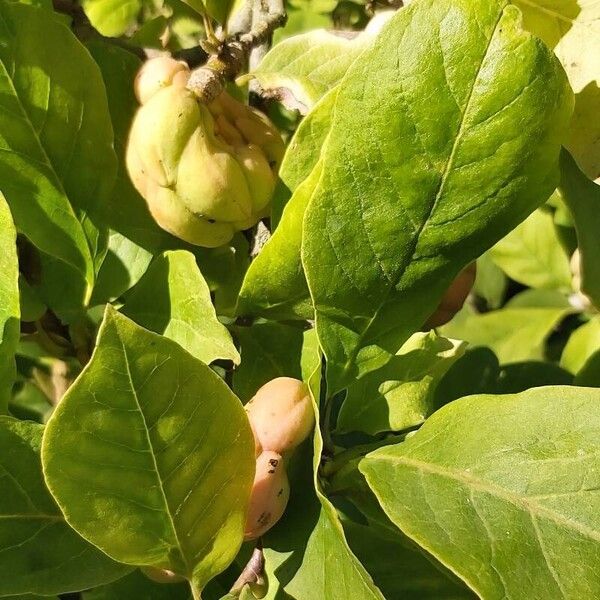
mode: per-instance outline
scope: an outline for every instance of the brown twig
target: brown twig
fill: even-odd
[[[245,33],[240,33],[229,38],[222,46],[219,53],[210,57],[205,65],[194,70],[188,83],[188,88],[192,91],[204,102],[209,103],[219,96],[223,90],[226,81],[232,80],[245,68],[251,50],[269,40],[274,30],[284,25],[287,19],[282,0],[262,0],[267,6],[264,16]]]

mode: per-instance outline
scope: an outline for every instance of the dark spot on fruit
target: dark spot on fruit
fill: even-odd
[[[270,465],[275,468],[278,466],[279,460],[277,459],[270,459],[269,462]]]

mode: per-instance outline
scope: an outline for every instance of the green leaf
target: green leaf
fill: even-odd
[[[155,258],[146,272],[137,284],[126,296],[122,312],[143,327],[172,339],[197,358],[207,364],[217,359],[231,360],[238,365],[240,358],[226,327],[218,321],[207,284],[201,274],[193,255],[185,251],[171,251]]]
[[[573,385],[573,377],[569,372],[552,363],[539,361],[527,361],[511,363],[501,367],[496,356],[489,348],[477,347],[468,350],[464,355],[455,362],[436,387],[434,402],[434,406],[438,408],[461,397],[477,394],[512,394],[521,392],[530,388],[554,385]]]
[[[137,284],[146,271],[151,262],[153,257],[151,253],[119,233],[111,231],[109,237],[108,251],[99,271],[92,298],[90,304],[95,305],[113,301]]]
[[[242,283],[250,262],[250,250],[248,242],[243,233],[239,231],[229,244],[215,249],[206,249],[197,247],[193,250],[202,273],[214,295],[214,301],[218,315],[229,316],[234,316],[237,301]]]
[[[561,155],[561,175],[560,193],[571,213],[574,220],[580,252],[581,268],[581,289],[596,305],[600,307],[600,264],[598,260],[600,256],[600,238],[598,234],[600,226],[600,186],[592,182],[580,171],[569,152],[563,151]]]
[[[325,96],[302,122],[295,134],[286,152],[280,173],[281,183],[274,198],[273,219],[278,223],[277,228],[248,270],[239,296],[237,310],[238,314],[255,314],[271,318],[288,319],[309,319],[315,317],[301,259],[302,225],[306,208],[321,175],[318,159],[330,126],[331,114],[338,90],[334,90]]]
[[[429,316],[458,272],[506,234],[550,196],[557,185],[559,148],[570,116],[572,95],[558,61],[542,43],[520,29],[520,11],[503,1],[430,0],[413,3],[398,12],[373,45],[354,62],[340,86],[328,141],[321,155],[323,174],[305,214],[302,258],[315,308],[317,333],[328,361],[328,379],[333,391],[343,388],[353,379],[384,364],[415,329]]]
[[[0,191],[0,272],[2,276],[0,280],[0,414],[6,413],[16,375],[15,354],[20,337],[20,315],[19,272],[16,242],[17,235],[8,206]]]
[[[592,179],[600,178],[600,122],[597,117],[600,105],[600,5],[594,0],[512,0],[523,10],[525,26],[553,48],[564,67],[572,87],[576,93],[576,103],[567,147],[572,152],[583,171]]]
[[[377,450],[361,461],[360,468],[389,518],[405,533],[463,579],[481,598],[594,598],[600,594],[600,575],[595,565],[600,545],[600,499],[597,493],[597,472],[600,432],[600,390],[566,387],[547,387],[508,396],[474,396],[452,403],[433,415],[419,431],[404,443]]]
[[[243,403],[248,402],[259,388],[272,379],[283,376],[302,379],[301,355],[305,334],[300,328],[272,322],[256,323],[250,327],[237,327],[234,333],[240,344],[241,364],[234,372],[233,379],[233,389]]]
[[[577,374],[583,367],[587,361],[596,351],[600,350],[600,317],[595,316],[571,334],[562,354],[560,362],[561,366],[572,373]]]
[[[285,208],[278,228],[248,269],[240,293],[236,310],[238,314],[253,314],[275,319],[312,319],[314,313],[300,257],[300,251],[302,243],[302,221],[309,202],[321,176],[320,164],[297,189]]]
[[[554,222],[553,215],[548,211],[539,209],[533,213],[522,223],[514,229],[491,249],[491,256],[496,264],[512,279],[529,287],[567,291],[571,291],[571,273],[568,258],[559,241]]]
[[[339,0],[286,0],[286,7],[288,18],[287,24],[284,28],[276,30],[274,36],[274,43],[277,44],[287,37],[313,29],[331,27],[332,21],[330,13],[336,8]]]
[[[40,299],[39,296],[27,282],[24,276],[19,272],[18,281],[19,302],[20,306],[21,320],[25,322],[34,322],[41,318],[44,313],[46,312],[47,308]]]
[[[214,19],[221,24],[225,24],[230,14],[236,3],[236,0],[204,0],[207,12]]]
[[[46,480],[68,523],[82,535],[115,559],[128,564],[154,566],[171,570],[188,578],[200,589],[233,560],[241,544],[246,510],[254,473],[254,442],[245,412],[240,402],[214,372],[170,340],[144,330],[109,307],[99,334],[97,347],[90,362],[58,406],[46,427],[42,452]]]
[[[137,18],[142,8],[142,0],[82,0],[82,5],[85,12],[92,25],[103,35],[110,37],[118,37],[124,34],[136,24]]]
[[[507,279],[503,272],[494,262],[491,257],[489,252],[487,252],[477,259],[477,270],[475,283],[473,289],[473,293],[486,301],[488,307],[492,309],[497,309],[502,305],[508,284]]]
[[[156,583],[147,578],[138,569],[124,578],[104,586],[87,591],[82,594],[83,600],[131,600],[135,599],[144,600],[192,600],[189,585],[185,583],[170,584],[168,585]]]
[[[0,476],[2,493],[0,499],[0,596],[15,595],[26,593],[48,595],[79,590],[113,581],[127,573],[130,569],[111,560],[76,534],[67,524],[44,484],[40,459],[40,447],[43,429],[41,425],[0,416]]]
[[[437,336],[435,332],[414,334],[385,366],[368,374],[350,386],[338,417],[337,429],[342,433],[354,431],[361,431],[372,435],[385,431],[399,431],[411,428],[422,424],[435,408],[433,400],[436,387],[443,376],[454,363],[464,352],[466,344]]]
[[[85,49],[68,28],[48,16],[48,11],[23,5],[1,3],[0,8],[0,37],[5,41],[0,47],[0,88],[2,95],[0,110],[0,128],[5,149],[0,160],[0,180],[17,228],[42,252],[40,294],[63,320],[73,320],[87,301],[93,284],[95,263],[102,259],[105,248],[105,230],[97,221],[97,210],[110,193],[114,180],[116,162],[113,147],[113,135],[107,107],[106,96],[99,70]]]
[[[475,595],[469,590],[447,576],[438,569],[424,553],[418,551],[416,546],[399,533],[395,534],[377,527],[361,525],[347,520],[343,522],[344,530],[351,548],[372,576],[386,598],[400,598],[408,600],[459,600],[474,599]]]
[[[503,364],[527,360],[544,358],[546,340],[552,331],[564,317],[571,313],[572,309],[563,307],[533,308],[509,307],[483,314],[475,314],[472,309],[465,307],[450,323],[440,328],[440,333],[446,337],[467,341],[470,345],[486,346],[492,349]]]
[[[600,387],[600,350],[591,355],[577,374],[575,378],[575,383],[576,385],[592,387]]]
[[[257,79],[263,89],[277,96],[289,108],[295,108],[306,114],[324,95],[338,84],[356,58],[368,47],[372,44],[377,34],[392,15],[390,10],[376,16],[362,33],[354,34],[322,30],[317,30],[290,37],[275,46],[264,58],[251,75]]]

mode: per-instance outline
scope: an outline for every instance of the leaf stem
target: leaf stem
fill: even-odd
[[[191,580],[190,582],[190,586],[192,594],[193,600],[202,600],[201,591],[197,587]]]
[[[321,474],[325,477],[330,477],[345,466],[350,461],[364,456],[369,453],[379,448],[386,446],[395,444],[404,441],[409,432],[404,432],[400,434],[390,435],[378,441],[350,448],[339,453],[330,460],[324,463],[321,468]]]

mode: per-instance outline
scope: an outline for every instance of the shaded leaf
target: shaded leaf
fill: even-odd
[[[600,317],[595,317],[576,329],[571,335],[563,351],[560,362],[561,366],[574,374],[578,373],[593,354],[600,349]]]
[[[44,483],[40,458],[40,447],[43,429],[42,425],[0,416],[0,479],[2,492],[0,499],[0,596],[23,594],[27,593],[49,595],[79,590],[113,581],[127,573],[131,568],[116,563],[80,537],[67,525],[58,507],[48,492]]]
[[[107,107],[105,90],[97,67],[85,49],[68,28],[48,16],[48,11],[23,5],[3,3],[0,7],[0,37],[7,41],[0,46],[0,88],[2,92],[0,115],[4,151],[0,163],[0,181],[17,227],[41,252],[41,281],[36,281],[43,299],[65,320],[73,319],[88,300],[94,278],[94,270],[105,252],[106,232],[98,222],[98,208],[110,193],[114,180],[116,161],[112,146],[113,135]]]
[[[240,358],[227,329],[217,318],[208,286],[201,274],[193,255],[185,251],[169,251],[155,258],[150,266],[137,284],[126,296],[122,312],[143,327],[172,339],[197,358],[208,364],[217,359],[231,360],[239,364]]]
[[[573,310],[565,307],[531,308],[509,307],[483,314],[478,314],[466,306],[450,323],[440,328],[440,333],[447,337],[467,341],[470,345],[486,346],[492,349],[502,364],[527,360],[544,358],[545,342],[549,335],[562,319]]]
[[[600,307],[600,265],[598,259],[600,255],[600,238],[598,234],[600,227],[600,186],[592,182],[580,171],[575,162],[568,152],[563,151],[561,155],[561,177],[560,192],[573,217],[575,225],[580,252],[581,268],[581,289],[596,305]]]
[[[285,376],[302,380],[301,357],[304,334],[301,328],[272,322],[256,323],[250,327],[238,327],[234,332],[240,344],[241,364],[234,372],[233,379],[233,389],[243,403],[248,402],[260,387],[272,379]]]
[[[8,205],[0,191],[0,272],[2,276],[0,280],[0,414],[6,413],[16,375],[15,354],[20,337],[20,315],[19,270],[16,243],[17,236]]]
[[[440,380],[450,367],[464,352],[466,344],[437,336],[434,332],[414,334],[385,366],[372,372],[350,385],[338,418],[337,428],[340,433],[355,431],[362,431],[372,435],[385,431],[399,431],[421,425],[435,408],[434,399],[435,390]]]

